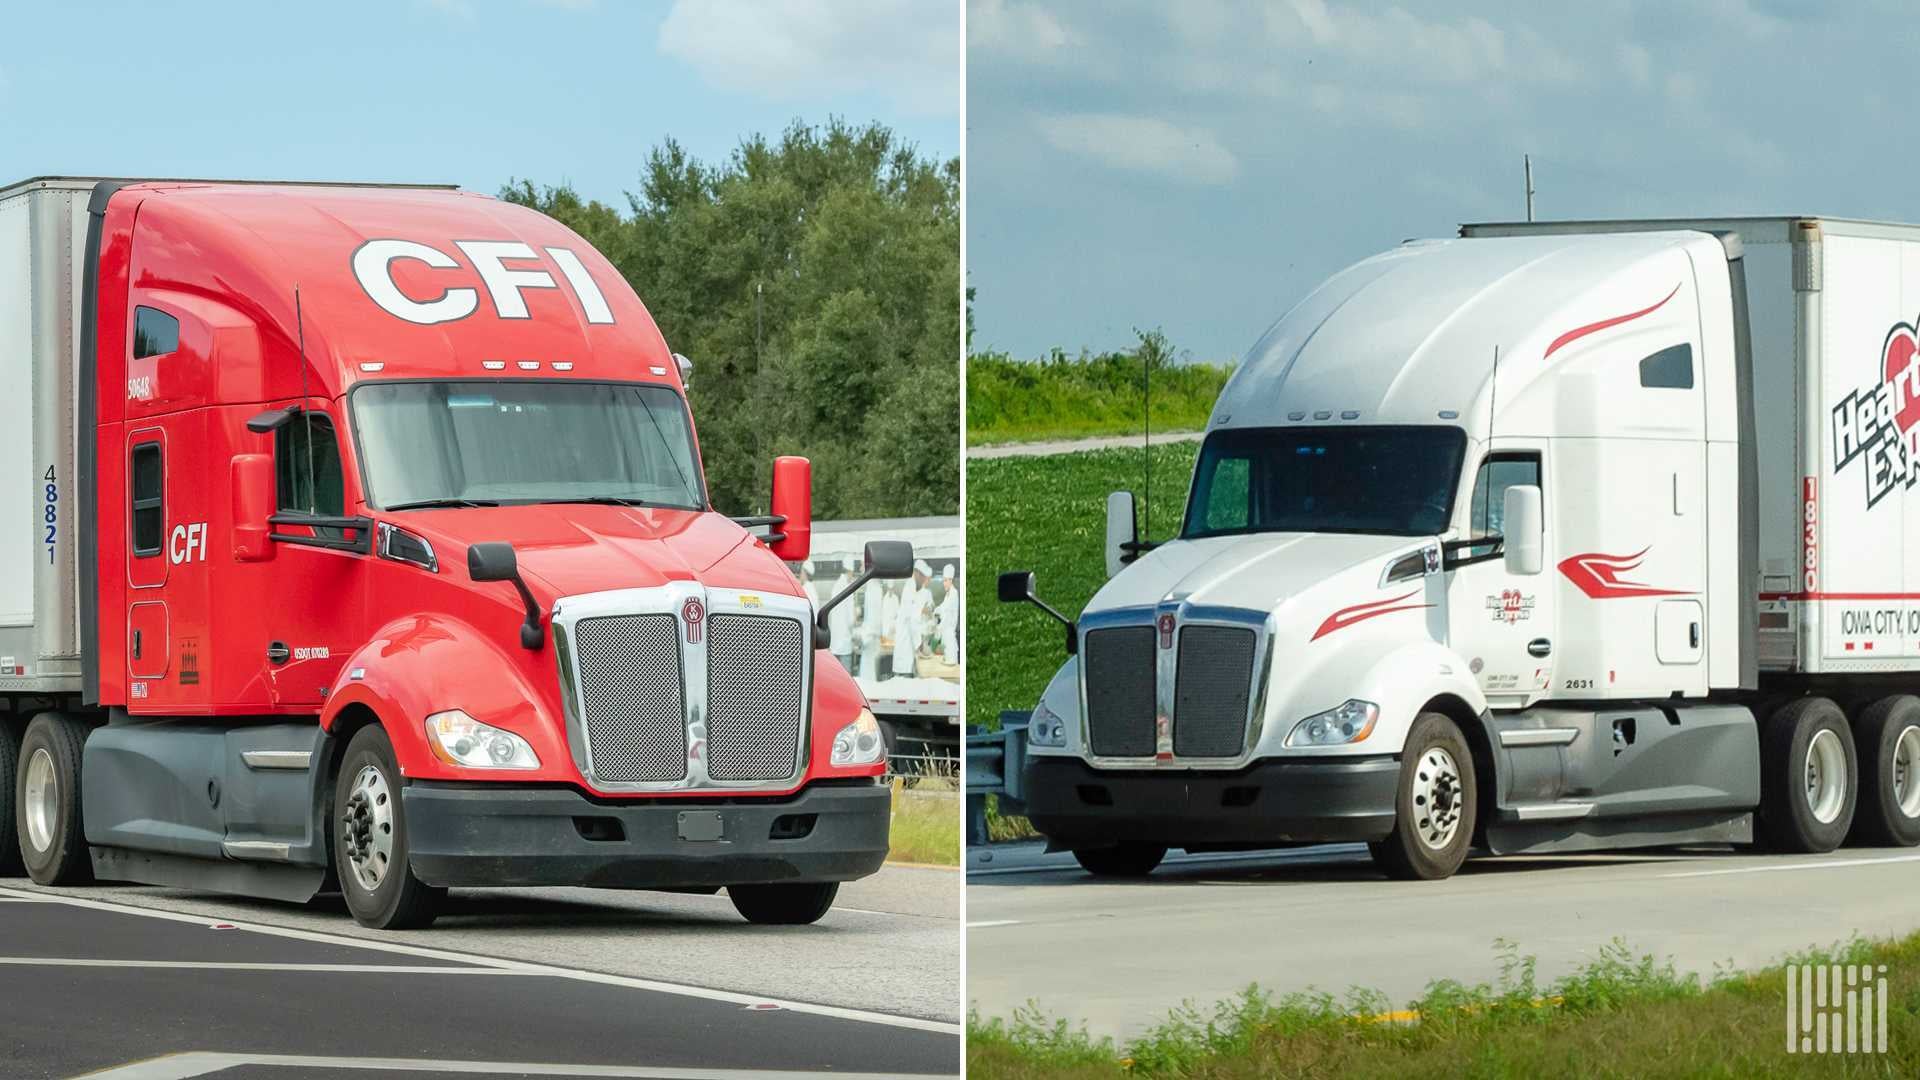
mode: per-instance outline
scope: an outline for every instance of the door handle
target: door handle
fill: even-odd
[[[142,654],[142,630],[135,628],[132,633],[132,649],[131,651],[133,659],[140,659]]]
[[[1690,648],[1698,649],[1701,643],[1700,626],[1699,622],[1695,621],[1690,623]]]
[[[1549,655],[1551,651],[1551,644],[1549,639],[1543,637],[1531,640],[1526,648],[1533,657],[1543,658]]]

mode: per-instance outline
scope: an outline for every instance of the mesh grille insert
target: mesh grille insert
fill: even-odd
[[[687,740],[677,622],[670,614],[585,619],[575,629],[581,712],[596,779],[618,783],[673,781],[687,776]]]
[[[802,716],[801,688],[804,674],[804,637],[800,623],[793,619],[764,616],[716,615],[709,620],[708,669],[707,761],[710,776],[717,781],[783,780],[796,774]]]
[[[1252,630],[1211,626],[1187,626],[1180,629],[1173,726],[1175,755],[1187,757],[1236,757],[1244,750],[1256,634]]]
[[[1089,630],[1083,644],[1089,732],[1093,753],[1099,756],[1151,757],[1155,752],[1155,629],[1150,626]]]

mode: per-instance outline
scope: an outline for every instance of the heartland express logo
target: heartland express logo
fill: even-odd
[[[1920,464],[1915,463],[1916,440],[1920,440],[1920,339],[1913,324],[1902,322],[1894,324],[1883,343],[1879,384],[1866,390],[1850,391],[1831,412],[1836,476],[1857,459],[1865,458],[1860,470],[1865,478],[1867,508],[1871,508],[1892,491],[1920,482]]]

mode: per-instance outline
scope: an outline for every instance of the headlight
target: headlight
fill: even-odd
[[[438,759],[451,765],[480,769],[536,769],[541,764],[530,745],[518,735],[480,722],[458,709],[432,714],[425,721],[430,749]]]
[[[1286,747],[1343,745],[1361,741],[1370,734],[1378,718],[1379,708],[1375,703],[1350,699],[1337,708],[1309,716],[1298,723],[1289,734],[1284,743]]]
[[[882,761],[885,757],[885,742],[876,719],[869,709],[862,708],[855,720],[845,726],[833,737],[831,763],[836,766],[866,765]]]
[[[1027,730],[1028,743],[1033,746],[1046,747],[1063,747],[1065,743],[1065,732],[1064,721],[1042,702],[1037,705],[1031,716]]]

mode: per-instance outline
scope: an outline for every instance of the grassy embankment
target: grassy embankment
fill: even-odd
[[[1063,629],[1031,605],[1002,605],[996,601],[995,583],[998,573],[1022,568],[1036,571],[1038,595],[1069,616],[1076,616],[1105,580],[1104,529],[1106,494],[1117,489],[1142,494],[1146,455],[1139,449],[1114,449],[1038,457],[979,459],[969,462],[967,615],[971,662],[968,670],[967,723],[994,728],[1002,709],[1030,709],[1065,657]],[[1153,448],[1151,537],[1160,540],[1177,533],[1198,443],[1178,443]],[[996,840],[1027,835],[1023,822],[994,815],[989,822]]]
[[[960,799],[957,780],[950,778],[927,777],[918,779],[913,787],[905,787],[900,779],[893,780],[893,813],[890,836],[889,862],[958,867],[961,854]]]
[[[978,1080],[1105,1080],[1129,1077],[1172,1077],[1217,1080],[1276,1077],[1540,1077],[1544,1076],[1761,1078],[1811,1076],[1912,1077],[1920,1074],[1920,934],[1890,943],[1862,943],[1792,958],[1796,961],[1886,965],[1889,1052],[1882,1055],[1787,1054],[1784,967],[1700,978],[1632,953],[1618,941],[1586,968],[1550,985],[1537,985],[1532,961],[1504,947],[1505,975],[1498,985],[1433,984],[1407,1013],[1395,1013],[1383,995],[1355,990],[1343,997],[1308,993],[1273,999],[1253,989],[1208,1011],[1183,1007],[1146,1034],[1120,1045],[1029,1010],[1006,1020],[969,1018],[967,1075]]]
[[[1190,431],[1202,429],[1232,368],[1223,364],[1174,364],[1164,341],[1151,334],[1133,352],[1068,357],[1058,352],[1044,361],[1020,361],[998,352],[969,356],[967,368],[967,428],[969,445],[1140,433],[1143,419],[1143,351],[1152,354],[1152,426],[1154,431]]]

